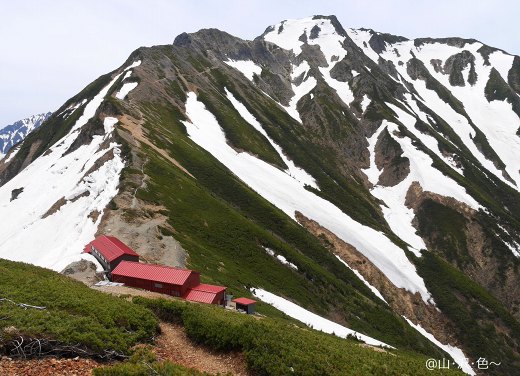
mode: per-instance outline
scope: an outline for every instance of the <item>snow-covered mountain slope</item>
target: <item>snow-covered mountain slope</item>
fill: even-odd
[[[92,125],[105,96],[119,78],[120,74],[115,77],[92,98],[84,100],[73,110],[81,113],[68,132],[53,146],[0,188],[0,208],[2,215],[10,219],[3,222],[0,232],[0,257],[18,261],[23,261],[61,271],[69,264],[82,258],[95,259],[89,255],[81,253],[84,247],[94,236],[102,218],[103,210],[117,193],[121,171],[124,166],[119,145],[113,139],[114,126],[118,122],[117,118],[105,116],[99,134],[93,135],[91,140],[81,145],[78,141],[87,128]],[[59,111],[58,117],[69,117],[64,111]]]
[[[211,28],[178,36],[172,45],[140,48],[117,70],[100,78],[71,99],[21,144],[17,153],[0,162],[0,209],[12,219],[0,232],[0,256],[60,269],[79,257],[83,244],[100,232],[112,233],[139,248],[156,262],[184,263],[203,272],[209,279],[246,295],[252,286],[347,328],[393,346],[442,357],[448,352],[471,374],[471,362],[484,354],[504,361],[501,373],[514,374],[520,358],[520,276],[520,173],[515,163],[520,157],[520,58],[473,40],[455,38],[414,40],[364,29],[344,29],[335,17],[317,16],[275,24],[251,42]]]
[[[413,82],[416,94],[409,97],[407,101],[411,107],[420,101],[450,123],[455,125],[453,129],[476,159],[489,171],[518,190],[520,182],[520,172],[517,166],[520,153],[520,139],[517,132],[520,128],[520,108],[518,104],[518,93],[511,93],[512,98],[493,98],[499,90],[500,82],[506,83],[515,57],[499,50],[490,49],[477,41],[456,40],[450,43],[433,40],[415,41],[399,41],[395,43],[384,43],[384,48],[378,53],[371,48],[369,42],[377,33],[370,31],[349,30],[348,34],[363,51],[376,63],[381,59],[386,62],[391,62],[396,70],[397,80],[401,82]],[[476,137],[480,129],[496,156],[491,159],[491,152],[488,157]],[[428,79],[434,83],[433,79],[452,92],[453,98],[442,98],[442,92],[428,86]],[[413,71],[416,61],[420,61],[426,70],[429,78],[416,77]],[[423,115],[423,121],[429,122],[427,118]],[[414,111],[420,117],[420,111]]]
[[[6,126],[0,129],[0,159],[2,159],[13,146],[20,142],[31,132],[41,126],[41,124],[52,114],[49,112],[47,113],[34,115]]]
[[[186,105],[186,114],[191,121],[184,123],[191,139],[208,151],[253,189],[287,214],[294,218],[297,211],[322,224],[341,238],[356,247],[372,261],[377,267],[383,271],[396,286],[407,289],[414,293],[419,292],[424,300],[428,301],[430,296],[422,280],[417,274],[413,265],[406,257],[404,251],[394,244],[382,234],[355,221],[329,202],[306,190],[303,184],[287,173],[282,171],[247,153],[236,153],[226,142],[225,135],[215,118],[196,97],[195,93],[190,92]],[[245,109],[239,109],[244,117],[252,118],[251,114]]]

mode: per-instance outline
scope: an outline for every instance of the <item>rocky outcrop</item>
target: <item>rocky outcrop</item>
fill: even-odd
[[[107,234],[115,236],[122,240],[132,248],[138,250],[143,261],[185,268],[187,253],[174,237],[175,231],[168,222],[168,214],[164,207],[148,204],[137,197],[138,190],[147,189],[147,177],[144,173],[144,167],[147,162],[147,158],[139,149],[144,145],[150,147],[151,143],[143,132],[138,120],[130,117],[121,117],[122,127],[118,129],[118,134],[130,148],[128,171],[135,171],[123,175],[120,185],[120,191],[109,207],[105,208],[101,222],[96,235]],[[158,148],[154,145],[155,152],[163,157],[193,178],[193,176],[172,158],[168,156],[167,152]]]
[[[492,292],[516,318],[520,318],[520,277],[518,273],[519,262],[505,261],[501,254],[509,255],[511,251],[505,247],[501,229],[494,224],[488,223],[484,214],[452,198],[424,191],[418,183],[414,182],[409,188],[406,198],[406,205],[414,210],[416,216],[413,222],[419,234],[424,240],[429,250],[440,254],[473,280]],[[446,223],[458,223],[458,227],[451,229],[456,236],[452,236],[446,230],[440,231],[439,226],[431,226],[438,218],[429,210],[424,210],[429,202],[435,202],[448,210],[444,216]]]
[[[356,270],[372,285],[380,292],[393,310],[400,315],[409,318],[413,323],[418,323],[431,333],[433,333],[437,339],[444,343],[456,344],[457,340],[453,337],[453,324],[433,305],[424,303],[419,293],[413,294],[406,290],[395,286],[390,281],[371,261],[362,254],[353,246],[345,242],[339,238],[333,233],[315,221],[307,218],[302,214],[297,211],[296,218],[299,223],[320,240],[324,246],[328,248],[332,253],[338,256],[352,268]]]
[[[475,58],[473,54],[466,50],[465,50],[457,54],[450,56],[446,61],[443,68],[443,72],[449,75],[449,81],[452,86],[465,86],[466,82],[463,76],[463,70],[469,65],[470,69],[468,75],[467,81],[470,85],[474,85],[477,80],[477,74],[475,70]]]
[[[398,184],[406,178],[410,172],[410,163],[409,159],[403,156],[403,151],[399,143],[395,141],[389,133],[386,127],[381,133],[376,144],[375,151],[375,162],[378,169],[382,171],[379,177],[378,185],[389,186],[394,186]]]

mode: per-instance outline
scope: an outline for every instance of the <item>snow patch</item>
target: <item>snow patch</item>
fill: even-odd
[[[275,253],[273,250],[267,247],[263,247],[267,254],[273,257],[275,257],[276,254]]]
[[[501,51],[495,51],[489,55],[489,61],[491,65],[496,69],[504,80],[504,81],[508,82],[508,75],[511,68],[514,60],[514,56],[505,53]]]
[[[454,198],[459,201],[464,203],[477,210],[482,206],[467,193],[464,188],[432,166],[433,160],[426,154],[415,147],[411,139],[407,137],[396,137],[392,134],[399,131],[398,125],[385,120],[373,136],[369,139],[370,167],[364,171],[371,183],[375,185],[371,190],[372,195],[384,202],[382,209],[385,219],[394,233],[409,244],[409,250],[419,257],[421,256],[420,249],[426,249],[425,241],[417,234],[412,222],[415,216],[413,210],[405,205],[407,192],[414,181],[419,183],[423,190]],[[410,162],[410,171],[407,177],[397,185],[389,187],[376,185],[381,172],[375,164],[375,147],[378,137],[386,126],[390,135],[402,148],[404,157],[408,158]],[[387,103],[390,108],[397,114],[399,121],[426,144],[429,148],[438,149],[436,140],[429,136],[423,135],[415,128],[416,118],[394,105]]]
[[[353,93],[348,82],[342,82],[335,79],[330,76],[330,71],[333,67],[332,65],[327,68],[320,67],[319,69],[324,79],[329,86],[335,90],[342,101],[348,106],[355,98]]]
[[[130,91],[134,89],[138,86],[138,82],[127,82],[126,84],[125,82],[119,91],[116,95],[116,98],[122,100],[127,96]]]
[[[504,240],[501,241],[511,250],[514,255],[515,256],[520,258],[520,244],[514,240],[510,241],[512,242],[510,243]],[[509,232],[501,225],[497,223],[498,227],[503,231],[509,236],[511,236]]]
[[[370,104],[371,102],[370,98],[365,94],[364,95],[361,104],[362,112],[364,113]]]
[[[416,47],[413,40],[392,44],[392,49],[388,49],[381,54],[383,58],[392,61],[401,76],[413,84],[415,89],[423,100],[423,103],[444,119],[452,128],[464,144],[483,167],[514,189],[520,190],[520,173],[517,167],[520,153],[520,140],[515,133],[520,126],[520,119],[512,110],[512,105],[505,101],[487,101],[484,91],[492,66],[496,69],[505,80],[512,65],[514,57],[499,51],[494,52],[488,57],[491,66],[487,66],[478,50],[483,44],[478,42],[468,43],[462,48],[439,43],[426,43]],[[493,162],[487,159],[474,143],[473,138],[476,132],[466,118],[458,113],[445,102],[432,90],[427,89],[424,81],[411,79],[407,72],[406,64],[398,65],[399,61],[408,61],[412,56],[412,51],[416,57],[422,61],[432,76],[451,91],[453,95],[463,103],[466,112],[473,122],[486,136],[490,145],[506,166],[506,171],[516,184],[512,183],[504,178],[501,171],[496,168]],[[477,77],[476,85],[451,86],[448,75],[436,71],[430,63],[431,59],[439,59],[442,65],[451,56],[463,51],[467,50],[472,53],[475,58],[475,70]],[[455,164],[447,158],[443,158],[452,168],[457,169]],[[468,66],[463,72],[466,79],[469,73]],[[438,154],[437,147],[431,150]]]
[[[359,333],[313,313],[285,299],[260,288],[252,288],[251,291],[255,297],[269,304],[293,318],[304,323],[310,327],[316,330],[335,335],[342,338],[347,338],[347,336],[353,336],[369,345],[390,348],[395,348],[393,347],[366,335]]]
[[[268,255],[277,259],[283,264],[295,270],[298,270],[297,266],[294,264],[288,261],[284,256],[280,255],[276,255],[276,253],[271,249],[267,247],[262,246]]]
[[[106,117],[104,120],[104,126],[105,134],[110,134],[114,129],[115,125],[118,121],[118,119],[113,117]]]
[[[288,261],[285,257],[281,255],[277,255],[276,258],[283,264],[288,266],[293,269],[298,270],[297,266],[294,264]]]
[[[476,373],[472,368],[468,360],[461,349],[450,345],[445,345],[438,341],[432,334],[428,332],[421,326],[412,322],[407,318],[403,316],[407,322],[427,339],[450,355],[457,364],[461,367],[462,371],[469,375],[475,375]]]
[[[271,42],[287,50],[292,50],[295,55],[301,54],[301,47],[303,43],[300,39],[301,35],[305,35],[308,45],[319,45],[320,49],[324,55],[329,65],[333,59],[340,61],[344,58],[346,52],[342,45],[345,38],[339,35],[329,19],[315,19],[309,17],[304,19],[292,20],[294,19],[284,21],[274,26],[272,31],[264,35],[264,40]],[[318,27],[320,32],[311,39],[311,30],[315,27]]]
[[[124,71],[127,71],[131,69],[141,65],[141,60],[136,60],[138,61],[135,61],[129,66],[124,69]]]
[[[90,144],[83,145],[71,153],[65,154],[78,135],[80,130],[93,116],[109,90],[120,76],[119,74],[85,106],[83,114],[77,121],[67,135],[63,137],[60,143],[50,148],[49,152],[39,157],[12,179],[0,188],[0,211],[10,221],[4,221],[0,227],[0,257],[16,261],[26,262],[60,271],[72,262],[84,259],[98,263],[93,256],[82,253],[85,244],[93,239],[102,218],[103,210],[117,193],[120,174],[124,166],[117,143],[112,142],[101,150],[109,135],[94,135]],[[107,153],[113,153],[113,157],[97,169],[85,176],[86,171],[92,168],[95,162]],[[52,206],[65,197],[65,204],[52,214],[49,211]],[[10,201],[12,190],[24,188],[16,200]],[[114,121],[109,118],[105,122],[105,130],[112,132]],[[86,190],[90,195],[78,197]],[[80,197],[74,201],[69,198]]]
[[[10,150],[9,157],[3,161],[5,162],[3,163],[7,163],[11,161],[18,152],[20,148],[20,146],[18,146],[12,150]],[[1,155],[0,160],[2,160],[5,156],[6,155]]]
[[[243,118],[266,138],[277,152],[288,168],[286,171],[287,174],[302,183],[310,186],[316,189],[319,189],[314,178],[303,169],[296,166],[293,161],[289,160],[284,153],[281,147],[270,138],[262,126],[257,120],[241,102],[237,100],[227,88],[225,88],[227,97],[235,108]]]
[[[354,272],[355,275],[373,292],[376,296],[387,304],[389,303],[384,299],[384,298],[380,292],[379,290],[378,290],[365,279],[358,270],[354,269],[351,267],[343,260],[337,255],[335,255],[338,260],[342,263],[349,269]]]
[[[75,104],[71,105],[57,115],[58,116],[63,116],[64,119],[66,119],[78,108],[83,105],[87,102],[87,99],[83,99],[82,101]]]
[[[374,185],[376,185],[379,179],[380,173],[381,175],[382,170],[379,170],[376,164],[375,159],[375,148],[379,137],[382,131],[386,128],[386,125],[383,121],[380,127],[376,131],[371,137],[367,139],[369,144],[368,148],[370,155],[370,164],[369,168],[362,170],[365,174],[370,182]]]
[[[362,49],[366,56],[367,56],[377,64],[378,63],[379,55],[370,47],[369,42],[372,36],[371,32],[367,30],[347,29],[347,35],[353,40],[356,45]]]
[[[233,60],[224,61],[224,63],[238,70],[247,78],[252,82],[255,74],[260,76],[262,68],[252,61],[250,60],[239,60],[237,61]]]
[[[297,104],[300,99],[311,91],[315,86],[317,82],[314,77],[309,77],[308,74],[310,67],[306,61],[302,61],[298,66],[292,66],[291,79],[293,81],[299,77],[303,75],[304,78],[302,82],[298,85],[291,83],[291,85],[294,95],[291,99],[288,106],[283,106],[289,115],[299,122],[302,123],[299,113],[297,109]]]

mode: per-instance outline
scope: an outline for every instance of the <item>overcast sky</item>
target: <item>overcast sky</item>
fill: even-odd
[[[31,114],[55,110],[85,86],[99,76],[121,65],[132,51],[139,47],[171,43],[176,35],[184,31],[191,32],[204,28],[215,27],[246,39],[251,39],[261,34],[267,26],[288,18],[299,18],[317,14],[336,14],[344,27],[364,27],[412,38],[453,36],[470,37],[520,56],[520,34],[518,30],[519,0],[489,0],[340,0],[336,1],[318,0],[255,0],[251,1],[225,0],[75,0],[0,0],[0,128]]]

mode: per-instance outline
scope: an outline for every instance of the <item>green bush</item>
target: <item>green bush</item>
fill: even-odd
[[[425,366],[426,356],[400,350],[384,351],[377,351],[351,339],[342,339],[335,336],[297,326],[293,323],[279,319],[265,318],[259,319],[251,316],[228,311],[214,306],[195,304],[172,300],[139,298],[134,298],[134,302],[151,309],[162,319],[182,323],[189,338],[198,343],[220,351],[243,350],[249,369],[256,375],[402,375],[430,375]],[[449,370],[444,373],[436,372],[436,374],[461,374],[455,370]]]
[[[138,343],[150,340],[157,332],[158,322],[150,311],[122,299],[91,289],[82,283],[47,269],[25,264],[0,259],[0,298],[6,298],[18,303],[47,307],[43,310],[25,309],[7,301],[0,302],[0,339],[0,351],[9,339],[4,329],[9,328],[8,332],[27,337],[51,339],[63,344],[75,344],[97,354],[107,350],[112,350],[122,353],[129,353],[131,347]]]

